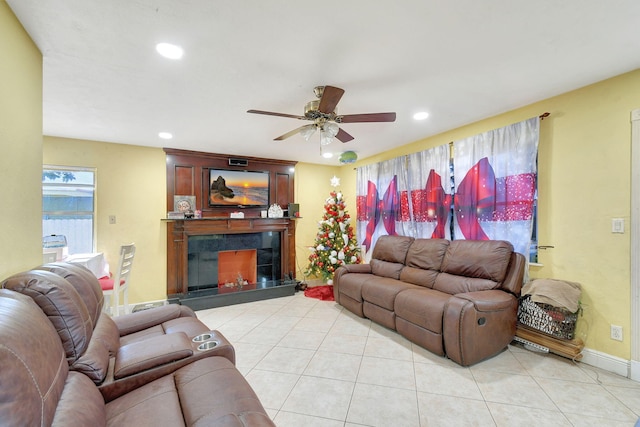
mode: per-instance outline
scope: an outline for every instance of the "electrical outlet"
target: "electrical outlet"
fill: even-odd
[[[611,339],[619,341],[623,341],[623,329],[621,326],[613,325],[614,324],[610,325],[610,335]]]
[[[116,216],[114,215],[109,215],[109,224],[116,224]]]

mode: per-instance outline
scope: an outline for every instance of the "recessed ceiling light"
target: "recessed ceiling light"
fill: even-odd
[[[159,132],[158,135],[159,138],[168,140],[173,138],[173,136],[171,133],[167,132]]]
[[[418,112],[413,115],[414,120],[424,120],[429,117],[429,113],[427,112]]]
[[[179,46],[168,43],[160,43],[156,45],[156,49],[159,54],[167,58],[172,59],[179,59],[183,56],[184,50]]]
[[[333,153],[329,152],[324,152],[323,154],[322,152],[322,157],[326,158],[329,159],[327,158],[331,158],[333,157]]]

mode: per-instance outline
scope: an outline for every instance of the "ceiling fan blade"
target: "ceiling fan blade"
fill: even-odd
[[[355,138],[341,128],[340,128],[338,132],[335,137],[342,142],[345,143],[354,139]]]
[[[319,103],[318,110],[323,113],[328,114],[333,113],[337,105],[344,93],[344,90],[336,87],[330,86],[325,86],[323,90],[323,94],[321,98]]]
[[[315,124],[311,124],[309,125],[305,125],[288,132],[274,139],[274,140],[278,141],[286,139],[298,133],[302,132],[305,128],[315,127]]]
[[[394,122],[396,119],[396,112],[388,112],[386,113],[355,114],[340,116],[336,117],[336,121],[340,123],[348,123],[371,122]]]
[[[259,110],[248,110],[247,113],[259,114],[266,115],[276,116],[280,117],[293,118],[301,120],[308,120],[306,117],[297,115],[293,115],[281,113],[272,112]]]

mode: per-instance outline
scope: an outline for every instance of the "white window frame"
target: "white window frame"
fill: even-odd
[[[85,184],[71,183],[68,185],[73,185],[77,187],[85,187],[93,189],[93,204],[91,212],[87,211],[84,214],[92,216],[91,244],[91,248],[90,252],[96,252],[97,242],[97,214],[96,210],[97,202],[97,169],[90,167],[65,166],[57,165],[49,165],[45,164],[43,167],[43,175],[45,170],[48,170],[64,172],[89,172],[93,173],[93,185]],[[78,212],[68,212],[64,211],[46,212],[44,210],[44,199],[42,212],[43,218],[43,228],[44,228],[44,214],[65,215],[71,215],[78,214]],[[58,182],[45,182],[43,177],[42,184],[42,199],[44,196],[45,188],[49,186],[56,186],[65,185]],[[47,233],[43,229],[43,234]]]

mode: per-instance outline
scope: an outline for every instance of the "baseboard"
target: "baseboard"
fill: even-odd
[[[640,363],[627,360],[591,349],[584,348],[582,352],[583,358],[579,361],[591,366],[605,370],[621,376],[629,378],[635,381],[640,381]],[[635,379],[632,375],[632,368],[634,364],[639,366],[636,367],[637,373]]]
[[[630,366],[630,376],[629,378],[635,381],[640,382],[640,362],[632,360]]]

